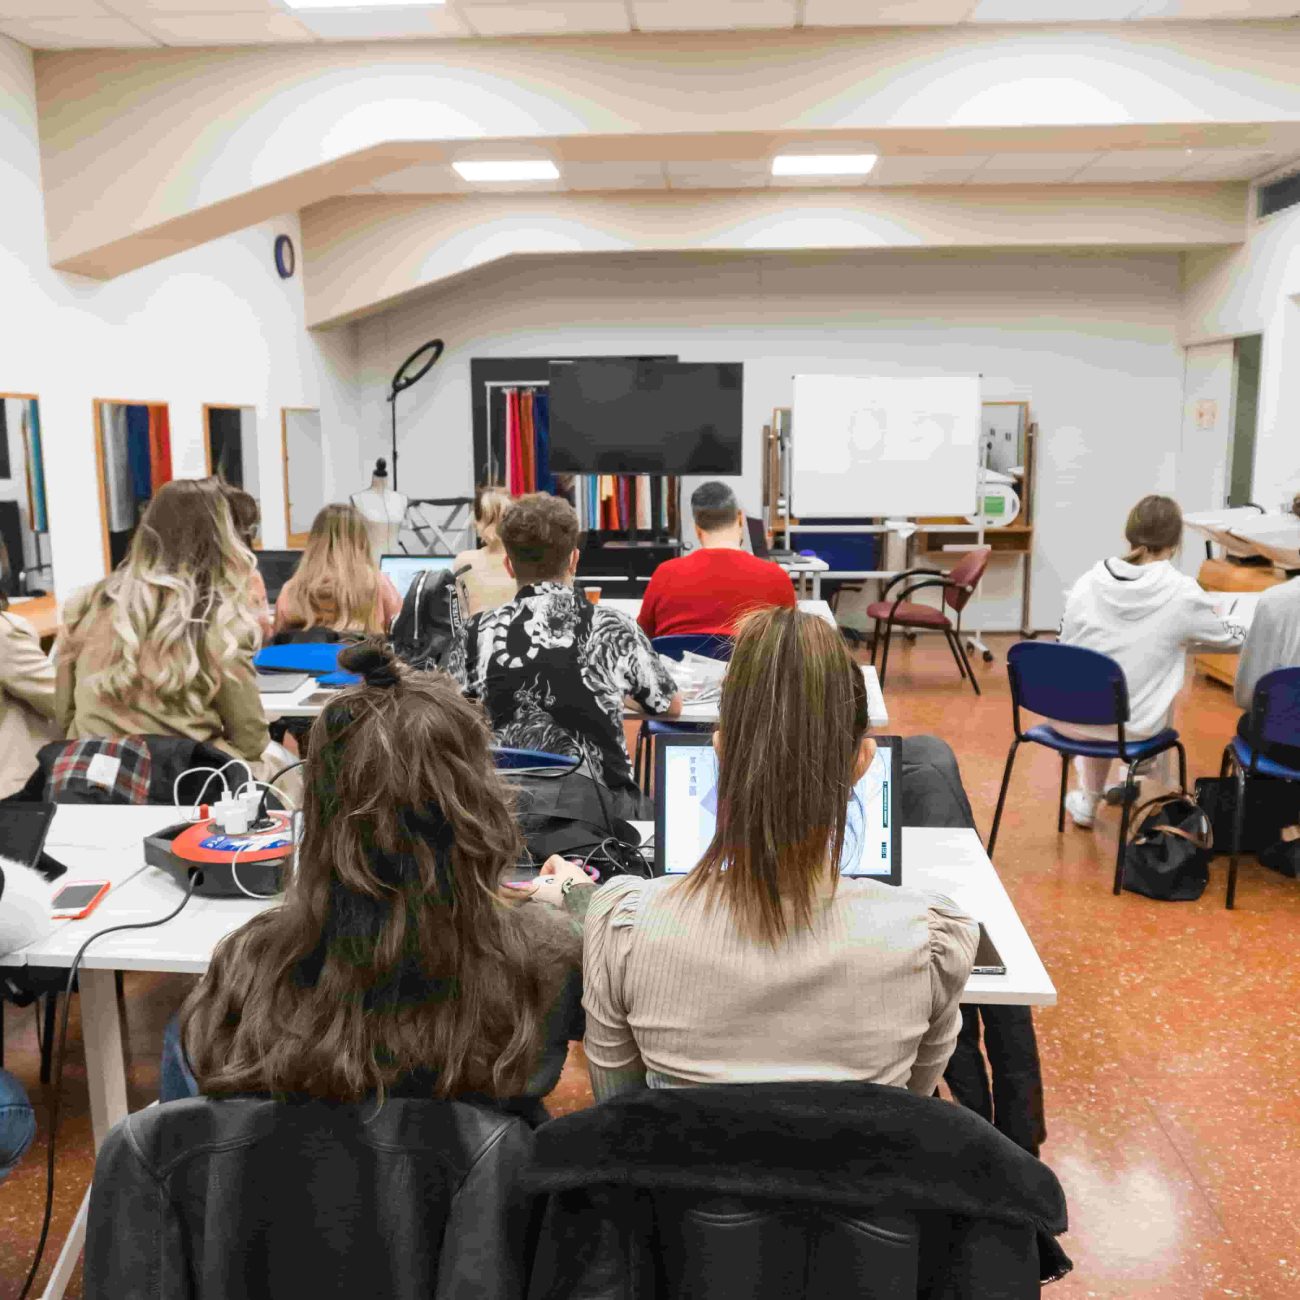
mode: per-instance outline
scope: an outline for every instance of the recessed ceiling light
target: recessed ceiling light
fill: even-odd
[[[554,162],[543,160],[515,160],[511,161],[459,161],[452,164],[453,168],[464,180],[474,182],[493,182],[558,180],[559,172]]]
[[[330,10],[337,9],[378,10],[394,8],[407,8],[441,6],[446,0],[283,0],[287,7],[296,10]]]
[[[865,175],[871,172],[879,157],[873,154],[852,155],[782,155],[773,159],[771,170],[773,176],[828,176]]]

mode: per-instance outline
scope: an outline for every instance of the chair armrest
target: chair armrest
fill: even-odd
[[[939,569],[919,567],[902,572],[896,575],[885,585],[880,594],[881,601],[888,600],[890,590],[899,583],[911,578],[919,576],[944,577],[944,572]]]
[[[952,582],[943,575],[936,578],[930,578],[914,584],[908,587],[893,601],[888,618],[892,621],[897,608],[903,603],[915,592],[929,588],[937,588],[963,590],[970,590],[966,586]]]

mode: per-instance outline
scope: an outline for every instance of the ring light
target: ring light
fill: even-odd
[[[408,357],[399,367],[390,384],[390,391],[387,398],[392,412],[391,457],[393,491],[397,491],[398,477],[398,466],[396,404],[397,395],[413,386],[429,372],[445,350],[444,340],[434,339],[425,343]]]

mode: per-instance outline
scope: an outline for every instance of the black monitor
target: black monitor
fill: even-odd
[[[282,589],[296,570],[302,554],[299,550],[261,550],[255,552],[257,566],[266,587],[269,602],[274,605]]]
[[[564,473],[739,475],[742,468],[743,365],[657,361],[627,358],[551,364],[549,387],[550,468]]]

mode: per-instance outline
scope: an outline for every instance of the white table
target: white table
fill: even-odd
[[[829,563],[817,557],[799,556],[793,559],[785,559],[773,561],[788,574],[796,584],[796,590],[802,595],[806,594],[816,601],[821,601],[821,579],[830,569]]]
[[[80,966],[81,1014],[94,1142],[97,1151],[111,1127],[127,1115],[126,1070],[115,989],[116,970],[203,973],[219,941],[272,904],[252,900],[193,897],[179,916],[162,927],[109,935],[92,945]],[[175,821],[173,809],[68,807],[58,809],[48,845],[76,876],[107,875],[116,885],[88,919],[59,923],[48,937],[0,960],[0,965],[67,966],[88,935],[113,925],[158,919],[174,909],[184,893],[175,876],[144,864],[141,838]],[[961,1002],[1048,1006],[1056,1003],[1056,990],[974,830],[902,829],[904,886],[944,894],[985,925],[1007,966],[1006,976],[971,976]],[[84,1241],[87,1197],[63,1247],[44,1295],[49,1300],[63,1295]],[[644,841],[653,831],[653,822],[633,823]]]
[[[309,682],[293,692],[260,695],[262,705],[268,721],[286,718],[311,718],[317,716],[331,697],[330,691]],[[888,714],[876,671],[872,666],[863,669],[867,687],[871,725],[877,729],[888,725]],[[805,612],[816,614],[835,627],[836,621],[828,603],[819,599],[798,601],[799,608]],[[683,719],[694,721],[716,721],[717,705],[690,705],[682,714]],[[610,598],[600,603],[623,612],[635,619],[640,610],[641,600],[626,598]]]

